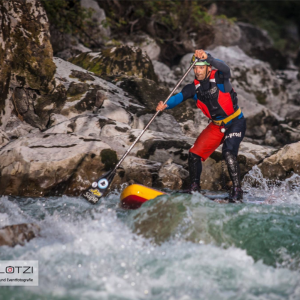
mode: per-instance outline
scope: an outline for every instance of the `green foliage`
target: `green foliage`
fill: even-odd
[[[134,31],[142,30],[144,26],[148,23],[150,19],[169,30],[170,32],[184,28],[191,28],[196,27],[204,23],[207,24],[211,24],[212,20],[210,15],[208,15],[206,10],[199,2],[195,1],[170,0],[158,1],[136,1],[132,0],[124,1],[114,1],[113,3],[109,1],[98,1],[101,7],[104,8],[107,17],[106,26],[110,26],[113,33],[118,33],[122,32],[131,33]]]
[[[90,21],[93,10],[91,9],[86,9],[80,6],[80,0],[41,0],[42,5],[45,9],[50,22],[52,24],[58,29],[62,32],[75,34],[80,32],[86,28]]]

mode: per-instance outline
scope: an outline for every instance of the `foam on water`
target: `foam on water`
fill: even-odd
[[[119,194],[115,193],[106,198],[98,206],[92,206],[81,198],[69,197],[57,197],[32,199],[0,197],[0,227],[11,224],[30,222],[37,223],[41,228],[40,236],[21,246],[11,247],[1,247],[0,259],[38,260],[40,270],[39,287],[1,287],[0,299],[182,299],[299,299],[300,293],[299,282],[300,278],[299,269],[300,245],[298,241],[300,224],[298,215],[300,211],[299,200],[295,191],[298,178],[291,179],[284,182],[286,199],[276,198],[275,205],[265,204],[253,204],[227,205],[215,203],[199,195],[186,195],[164,196],[149,202],[137,211],[124,211],[118,207]],[[268,187],[263,185],[253,188],[249,182],[245,184],[251,197],[265,198],[274,192],[277,196],[284,189],[280,186]],[[161,237],[158,242],[154,240],[156,236]],[[159,227],[163,233],[158,232]]]

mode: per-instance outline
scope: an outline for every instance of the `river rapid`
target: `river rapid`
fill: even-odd
[[[258,168],[254,168],[244,180],[243,187],[246,192],[244,204],[222,204],[214,202],[197,193],[192,195],[178,194],[161,196],[144,204],[139,210],[127,211],[119,207],[120,192],[115,191],[94,207],[79,197],[18,198],[2,196],[0,203],[0,227],[12,224],[33,222],[41,227],[40,236],[21,246],[0,248],[0,260],[39,260],[39,287],[0,287],[0,299],[65,299],[106,299],[113,300],[138,299],[169,300],[214,299],[300,299],[300,177],[296,175],[273,186],[268,186],[266,181],[261,175]],[[225,193],[219,193],[219,198],[224,197]]]

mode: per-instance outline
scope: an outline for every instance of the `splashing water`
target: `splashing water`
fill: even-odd
[[[263,200],[267,203],[272,204],[285,203],[289,203],[300,204],[300,176],[294,173],[289,179],[288,177],[285,181],[281,181],[277,180],[274,184],[274,182],[270,183],[269,180],[265,179],[262,174],[260,170],[257,166],[254,166],[250,172],[244,177],[243,183],[243,187],[244,191],[248,192],[249,196],[246,198],[251,199],[255,198],[258,199]],[[255,186],[255,188],[252,187]]]
[[[39,260],[39,287],[0,287],[0,299],[178,299],[182,300],[201,299],[299,299],[300,295],[299,279],[300,247],[300,222],[299,175],[294,175],[285,181],[272,186],[261,176],[259,169],[254,168],[244,180],[244,189],[247,190],[246,203],[230,205],[216,203],[199,194],[189,195],[180,194],[164,195],[146,203],[139,210],[127,211],[119,208],[119,192],[106,197],[99,205],[92,206],[81,198],[71,197],[25,198],[1,197],[0,208],[0,227],[11,224],[33,222],[41,227],[41,235],[22,246],[11,248],[5,246],[0,248],[0,260]],[[264,201],[272,196],[273,201]]]

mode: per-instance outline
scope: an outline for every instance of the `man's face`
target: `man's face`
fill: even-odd
[[[204,80],[207,74],[208,76],[209,72],[210,74],[211,68],[212,67],[204,65],[206,66],[194,66],[193,68],[195,75],[197,79],[197,80],[201,81],[199,80]]]

